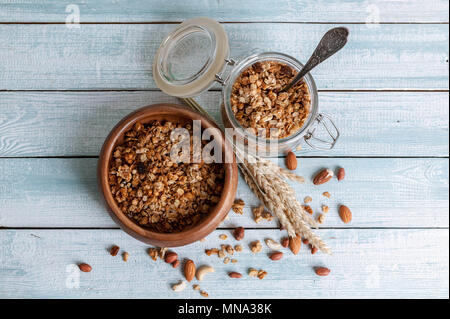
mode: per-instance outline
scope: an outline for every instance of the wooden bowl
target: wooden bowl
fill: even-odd
[[[106,139],[101,150],[98,162],[98,182],[99,188],[109,212],[114,221],[127,233],[137,239],[146,243],[162,247],[172,247],[185,245],[200,240],[216,229],[223,220],[231,208],[234,200],[237,187],[238,178],[237,167],[235,160],[231,163],[223,163],[225,174],[223,189],[219,202],[207,215],[196,224],[180,232],[172,233],[161,233],[153,231],[139,225],[124,214],[119,208],[111,192],[108,180],[109,166],[113,151],[116,146],[122,144],[124,139],[124,134],[131,129],[136,122],[147,123],[153,120],[166,120],[178,123],[184,123],[187,121],[197,120],[201,121],[202,129],[213,128],[217,128],[216,125],[200,114],[186,107],[174,104],[156,104],[141,108],[122,119],[112,130]],[[223,154],[231,149],[229,144],[224,142],[224,136],[218,131],[214,134],[214,139],[221,143]]]

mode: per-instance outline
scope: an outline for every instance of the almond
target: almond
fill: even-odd
[[[296,237],[291,237],[289,241],[289,245],[290,249],[294,255],[297,255],[299,253],[301,246],[301,238],[298,234]]]
[[[173,252],[169,252],[165,254],[165,262],[170,264],[174,262],[174,261],[178,259],[178,257],[177,253]]]
[[[285,248],[287,248],[289,245],[289,239],[288,237],[284,237],[281,241],[281,245]]]
[[[78,265],[79,269],[83,272],[89,272],[93,269],[92,268],[89,264],[83,263],[82,263]]]
[[[331,270],[325,267],[316,267],[315,269],[315,273],[319,276],[327,276],[330,274]]]
[[[327,182],[333,177],[334,173],[329,169],[323,169],[314,177],[313,182],[315,185],[319,185],[323,184]]]
[[[290,170],[295,170],[297,167],[297,159],[294,153],[293,152],[289,152],[286,157],[286,167]]]
[[[345,169],[343,168],[339,168],[337,173],[337,177],[338,181],[340,181],[344,179],[345,177]]]
[[[112,247],[110,251],[111,256],[116,256],[118,253],[120,249],[119,247],[115,245],[115,246]]]
[[[352,214],[350,210],[347,206],[343,205],[341,205],[339,209],[339,215],[341,219],[344,223],[349,223],[352,219]]]
[[[245,229],[242,227],[238,227],[234,230],[233,234],[235,238],[235,239],[239,241],[243,239],[245,235]]]
[[[241,278],[242,276],[243,275],[237,272],[231,272],[228,274],[230,278]]]
[[[184,273],[185,277],[188,282],[192,281],[194,277],[196,272],[196,268],[194,263],[192,260],[188,259],[185,264],[184,267]]]
[[[283,254],[282,252],[274,252],[276,253],[272,253],[269,257],[270,259],[274,261],[279,260],[282,258]]]

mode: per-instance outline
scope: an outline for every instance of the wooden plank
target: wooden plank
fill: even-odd
[[[301,159],[296,172],[308,181],[304,184],[292,183],[301,202],[306,195],[314,197],[311,205],[317,216],[323,203],[331,208],[322,227],[449,227],[449,210],[448,159],[397,159],[309,158]],[[96,172],[97,158],[81,159],[57,158],[49,159],[27,158],[25,159],[0,159],[0,226],[11,227],[116,227],[99,200],[96,182]],[[242,179],[240,179],[237,196],[243,199],[246,204],[243,216],[230,212],[230,218],[221,224],[222,228],[241,226],[248,227],[277,228],[277,221],[256,223],[252,220],[251,207],[259,206],[259,202]],[[338,183],[336,179],[320,186],[314,186],[311,181],[314,174],[323,167],[344,167],[347,172],[346,180]],[[350,224],[343,224],[337,213],[339,204],[344,204],[351,208],[354,217]],[[322,196],[323,191],[329,191],[332,195],[331,200]],[[284,165],[282,158],[279,165]]]
[[[274,230],[248,230],[243,241],[244,251],[235,254],[238,264],[225,264],[215,256],[204,255],[204,248],[220,247],[220,244],[236,244],[235,239],[219,240],[218,235],[224,232],[216,231],[204,241],[175,249],[181,259],[190,258],[198,265],[208,264],[215,268],[215,272],[207,276],[199,285],[213,298],[423,298],[448,298],[449,290],[449,230],[396,230],[354,229],[350,230],[321,230],[320,235],[333,247],[334,253],[331,257],[319,253],[312,256],[304,246],[297,257],[286,249],[282,260],[274,262],[268,259],[269,249],[264,245],[262,253],[252,254],[247,245],[254,240],[263,240],[270,237],[278,241],[284,234]],[[201,298],[198,291],[192,289],[193,281],[184,291],[176,293],[171,290],[170,286],[182,279],[181,267],[175,269],[161,261],[153,262],[147,254],[147,246],[133,239],[119,230],[0,230],[0,298],[127,298]],[[130,260],[125,264],[120,256],[112,257],[107,250],[115,243],[130,254]],[[248,268],[265,269],[269,274],[262,280],[247,276]],[[319,277],[312,272],[315,266],[325,266],[332,270],[328,277]],[[89,263],[94,269],[89,273],[80,273],[75,265],[81,262]],[[237,271],[243,274],[242,279],[231,279],[226,275],[230,271]]]
[[[0,90],[40,90],[155,89],[151,71],[154,55],[162,40],[177,25],[171,24],[81,25],[80,29],[71,29],[63,25],[20,25],[2,24],[0,28],[0,43],[5,43],[0,48]],[[344,50],[313,71],[319,89],[345,90],[372,89],[448,89],[448,47],[448,25],[443,24],[427,25],[381,25],[376,30],[365,25],[352,24],[347,26],[351,34],[349,43]],[[323,34],[335,24],[280,24],[262,23],[248,24],[234,23],[224,25],[230,40],[232,58],[246,57],[255,47],[265,51],[272,50],[287,53],[303,61],[308,58]]]
[[[120,119],[137,108],[145,105],[164,102],[181,103],[177,99],[155,91],[143,92],[0,92],[0,157],[33,156],[97,156],[107,134]],[[449,156],[448,93],[436,92],[320,92],[320,111],[330,115],[340,129],[342,135],[334,150],[326,152],[313,150],[305,144],[299,155],[342,156]],[[199,96],[197,100],[220,124],[220,93],[210,91]]]
[[[417,0],[399,1],[374,0],[369,2],[362,0],[347,2],[336,0],[321,0],[312,2],[305,0],[293,0],[272,2],[267,0],[253,1],[195,1],[173,0],[162,5],[159,0],[144,0],[122,2],[105,0],[98,0],[93,3],[84,1],[72,1],[79,9],[81,22],[127,22],[180,21],[190,18],[201,16],[207,16],[222,21],[254,21],[295,22],[369,22],[377,21],[388,22],[449,22],[448,1],[442,0],[435,0],[427,1],[426,5],[421,1]],[[34,0],[25,6],[20,2],[11,1],[0,5],[0,22],[65,22],[68,15],[74,11],[67,2],[51,0]]]

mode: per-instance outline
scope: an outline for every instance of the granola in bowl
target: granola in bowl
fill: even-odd
[[[263,61],[261,62],[256,62],[241,73],[233,85],[230,98],[231,108],[236,119],[242,127],[249,129],[256,135],[262,136],[266,138],[285,138],[297,132],[306,122],[310,113],[311,101],[310,93],[307,85],[303,80],[290,89],[286,92],[280,92],[283,87],[286,86],[298,72],[286,64],[276,61]]]
[[[208,164],[203,162],[176,163],[171,160],[170,151],[178,141],[170,139],[171,131],[177,128],[186,128],[192,137],[192,126],[188,124],[182,124],[156,120],[146,124],[136,123],[133,128],[126,133],[122,144],[115,147],[109,168],[109,185],[113,196],[120,210],[132,220],[141,226],[160,233],[168,233],[179,232],[198,223],[220,201],[224,180],[224,169],[222,164],[212,163]]]

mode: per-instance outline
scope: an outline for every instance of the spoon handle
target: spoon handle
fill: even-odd
[[[349,34],[349,30],[344,27],[338,27],[330,30],[324,35],[310,58],[299,73],[295,77],[282,91],[287,91],[305,76],[309,72],[315,67],[334,54],[344,47],[347,42],[347,39]]]

